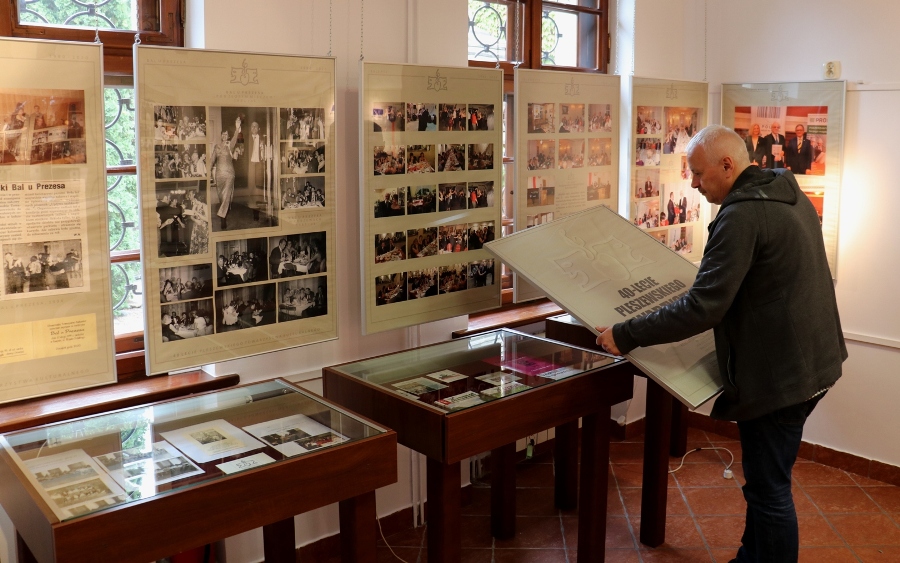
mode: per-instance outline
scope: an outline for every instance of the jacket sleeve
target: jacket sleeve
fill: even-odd
[[[680,341],[715,327],[721,322],[732,303],[749,269],[757,255],[759,240],[759,227],[755,217],[757,203],[740,201],[721,210],[710,234],[695,282],[684,296],[663,308],[643,317],[633,318],[613,326],[613,336],[619,350],[624,354],[639,346],[647,346]]]

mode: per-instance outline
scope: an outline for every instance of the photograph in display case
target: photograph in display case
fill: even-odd
[[[819,214],[829,267],[834,279],[837,271],[838,219],[842,177],[846,84],[842,81],[821,81],[817,82],[756,83],[724,84],[722,92],[722,124],[733,129],[744,139],[751,162],[765,169],[785,168],[791,171]]]
[[[165,432],[160,432],[161,436],[195,462],[203,464],[265,447],[265,444],[257,440],[247,433],[221,418]]]
[[[295,456],[346,441],[346,437],[334,432],[329,428],[302,414],[298,414],[244,427],[243,430],[264,442],[287,457]]]

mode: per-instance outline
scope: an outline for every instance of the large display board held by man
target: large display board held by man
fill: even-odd
[[[0,108],[4,121],[0,135],[0,254],[3,258],[3,281],[0,290],[0,403],[114,382],[116,378],[114,358],[107,213],[102,88],[102,50],[100,45],[0,39]]]
[[[502,71],[492,69],[440,67],[363,62],[360,100],[361,278],[365,334],[442,319],[496,307],[500,305],[500,266],[482,246],[500,236],[502,159]]]
[[[620,76],[553,71],[516,69],[515,82],[516,155],[515,230],[519,231],[549,222],[593,206],[605,205],[615,211],[618,201]],[[542,293],[524,278],[515,276],[514,295],[517,303],[541,297]]]
[[[335,168],[334,59],[135,46],[135,61],[139,122],[141,188],[146,319],[147,373],[161,373],[336,338],[335,265]]]

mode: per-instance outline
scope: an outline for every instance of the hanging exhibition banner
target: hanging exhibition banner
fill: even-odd
[[[0,92],[0,110],[5,118],[0,135],[0,250],[3,260],[3,282],[0,286],[0,403],[115,382],[105,164],[102,79],[102,46],[93,44],[5,39],[0,40],[0,71],[4,79]]]
[[[695,280],[697,268],[681,254],[659,244],[658,239],[604,206],[597,206],[539,227],[516,233],[489,244],[486,248],[521,276],[525,277],[565,310],[596,333],[595,327],[611,326],[618,322],[646,315],[678,299],[687,292]],[[625,356],[643,372],[656,381],[690,408],[696,408],[715,396],[722,388],[715,352],[713,333],[709,331],[676,343],[637,348]]]
[[[744,138],[751,161],[764,168],[787,168],[793,172],[801,188],[817,210],[822,227],[827,257],[832,276],[836,277],[837,263],[838,223],[842,169],[844,114],[846,84],[842,81],[722,84],[722,124],[733,129]]]
[[[516,188],[514,192],[515,230],[519,231],[558,219],[594,206],[604,205],[616,211],[618,204],[618,189],[620,76],[570,72],[515,69]],[[542,297],[543,293],[523,278],[516,276],[514,283],[514,301],[519,302]]]
[[[705,226],[704,216],[708,208],[703,197],[691,187],[691,174],[687,164],[686,152],[687,144],[696,132],[705,127],[708,121],[708,84],[704,82],[691,82],[633,77],[632,82],[632,141],[628,147],[630,168],[628,218],[636,225],[668,247],[692,261],[699,261],[702,255]]]
[[[147,374],[165,372],[337,338],[335,291],[335,164],[334,59],[135,46],[135,68],[140,144],[139,172],[141,189],[146,319]]]
[[[372,333],[480,311],[500,306],[499,264],[481,247],[501,234],[503,72],[495,69],[440,67],[362,62],[360,106],[361,263],[364,333]]]

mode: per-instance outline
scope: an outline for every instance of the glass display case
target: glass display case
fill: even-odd
[[[323,372],[325,397],[396,431],[398,442],[427,456],[428,519],[428,562],[459,562],[459,500],[460,462],[471,456],[491,450],[492,478],[492,534],[501,539],[515,534],[515,440],[551,428],[571,439],[556,442],[555,464],[557,506],[571,508],[579,504],[579,560],[591,561],[602,555],[604,542],[610,406],[632,397],[633,365],[621,358],[506,329],[501,329],[434,345],[325,368]],[[578,419],[582,421],[581,473],[578,477]]]
[[[71,553],[80,539],[104,536],[97,522],[116,520],[116,527],[153,528],[154,517],[172,511],[157,524],[165,529],[202,506],[203,516],[184,525],[198,534],[177,533],[185,549],[234,534],[236,522],[246,530],[276,522],[279,511],[240,511],[241,503],[275,503],[292,508],[281,510],[283,518],[367,492],[396,481],[396,440],[393,433],[284,381],[272,380],[171,401],[131,408],[0,435],[3,483],[16,483],[0,492],[0,500],[38,561],[79,560]],[[144,561],[178,552],[178,545],[162,548],[167,542],[149,542],[156,550],[116,548],[127,541],[113,535],[103,548],[110,557],[99,557],[94,546],[93,560]],[[292,501],[290,488],[309,489],[312,482],[315,495],[307,491]],[[361,490],[355,484],[368,481],[369,490]],[[367,472],[369,477],[356,480],[355,472]],[[218,534],[216,519],[226,524]],[[168,537],[160,528],[152,536]],[[71,530],[82,529],[81,536],[72,535]],[[19,510],[24,499],[27,510]],[[233,519],[221,518],[231,512]]]

